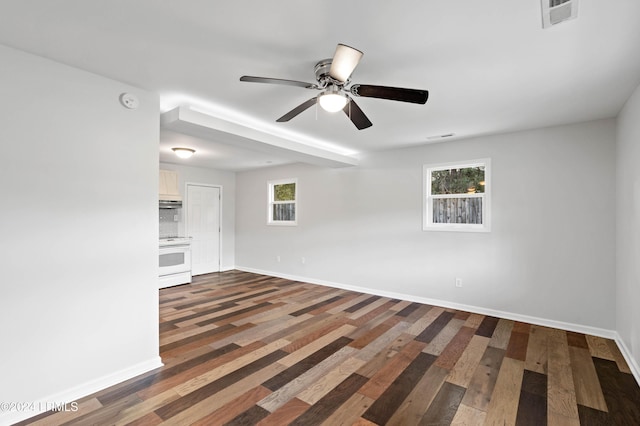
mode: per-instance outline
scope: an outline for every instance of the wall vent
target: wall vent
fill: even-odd
[[[439,140],[452,137],[455,136],[455,133],[447,133],[449,134],[445,134],[429,136],[426,138],[428,141],[432,141]]]
[[[543,28],[547,28],[549,27],[577,17],[578,7],[578,0],[541,0],[542,10],[542,18]]]

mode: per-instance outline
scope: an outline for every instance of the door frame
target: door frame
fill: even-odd
[[[189,204],[188,196],[189,192],[188,189],[189,185],[205,187],[218,188],[219,190],[219,211],[218,213],[219,221],[218,262],[218,272],[222,272],[222,258],[223,254],[222,250],[223,228],[222,224],[223,220],[222,212],[223,210],[223,186],[219,184],[214,184],[194,182],[185,182],[185,192],[184,190],[185,198],[184,202],[185,210],[184,214],[185,230],[185,234],[189,237],[190,230],[188,220],[189,216],[188,212]]]

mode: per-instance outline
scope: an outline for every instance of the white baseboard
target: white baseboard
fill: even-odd
[[[236,266],[237,270],[287,279],[359,292],[437,306],[517,321],[570,331],[602,337],[615,340],[617,335],[616,331],[583,325],[558,321],[536,317],[505,311],[500,311],[477,306],[461,304],[448,301],[421,297],[409,294],[387,291],[332,282],[306,277],[297,276],[275,272],[240,266]]]
[[[634,357],[633,358],[632,353],[629,349],[620,335],[616,332],[616,336],[615,340],[629,367],[637,383],[640,385],[640,368]]]
[[[147,372],[160,367],[164,365],[160,357],[155,357],[149,360],[77,386],[46,397],[34,402],[30,406],[28,411],[8,411],[0,414],[0,425],[11,425],[37,415],[45,411],[48,405],[54,404],[71,403],[79,399]],[[38,411],[39,406],[44,408]]]

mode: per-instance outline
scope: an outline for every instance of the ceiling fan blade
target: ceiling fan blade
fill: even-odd
[[[246,82],[265,83],[272,84],[287,85],[305,88],[312,89],[318,89],[318,86],[316,84],[299,81],[283,79],[273,78],[260,77],[250,76],[241,76],[240,81]]]
[[[349,101],[343,110],[357,128],[360,130],[373,126],[371,122],[360,108],[353,99],[349,99]]]
[[[293,109],[275,121],[280,122],[286,122],[290,120],[304,111],[310,107],[316,104],[317,100],[317,96],[306,101]]]
[[[384,86],[367,85],[356,84],[350,87],[349,91],[354,95],[362,97],[369,97],[421,104],[425,104],[428,98],[429,93],[425,90],[410,89]]]
[[[333,58],[329,72],[330,77],[342,83],[346,82],[353,72],[363,55],[363,52],[349,46],[342,44],[338,44]]]

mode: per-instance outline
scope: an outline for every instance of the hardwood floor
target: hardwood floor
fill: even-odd
[[[314,425],[615,425],[640,425],[640,390],[615,343],[607,339],[460,311],[236,271],[196,277],[193,284],[160,290],[160,350],[165,366],[77,401],[78,412],[45,413],[21,424],[48,425]]]

